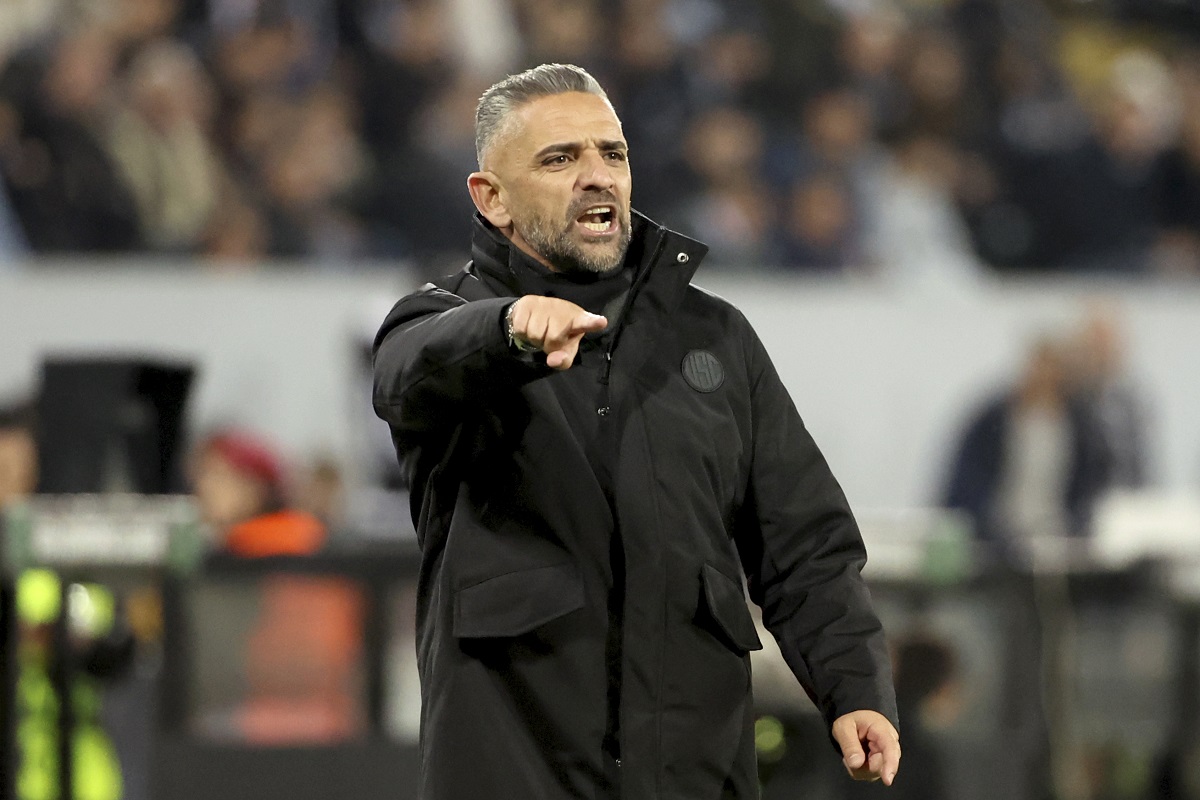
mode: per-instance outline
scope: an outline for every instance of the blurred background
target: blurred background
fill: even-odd
[[[599,77],[625,124],[638,210],[713,247],[695,280],[735,302],[751,319],[858,513],[871,556],[866,572],[892,641],[903,720],[904,768],[891,789],[847,782],[818,716],[770,648],[754,658],[763,798],[939,800],[1200,799],[1200,3],[1195,0],[137,0],[3,0],[0,4],[0,508],[6,509],[0,553],[0,799],[412,798],[419,706],[412,648],[416,543],[386,428],[369,409],[370,341],[392,302],[431,277],[453,271],[468,259],[474,106],[483,89],[505,74],[546,61],[576,62]]]

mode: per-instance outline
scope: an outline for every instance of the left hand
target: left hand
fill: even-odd
[[[850,776],[856,780],[872,781],[881,779],[885,785],[891,786],[897,771],[901,755],[898,732],[888,719],[878,712],[869,710],[856,710],[835,719],[831,734],[842,750],[844,764]]]

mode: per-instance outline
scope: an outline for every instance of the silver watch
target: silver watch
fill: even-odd
[[[540,348],[519,336],[514,333],[513,322],[513,315],[515,308],[516,300],[508,306],[505,316],[505,329],[508,342],[510,347],[521,353],[538,352]]]

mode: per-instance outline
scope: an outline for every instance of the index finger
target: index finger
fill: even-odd
[[[608,324],[606,317],[588,312],[584,312],[575,317],[571,322],[569,329],[569,333],[576,334],[594,332],[598,332],[604,330]]]
[[[873,726],[868,732],[868,738],[871,744],[871,749],[882,753],[882,763],[878,771],[884,784],[890,786],[898,769],[901,756],[901,750],[897,735],[890,729],[881,730]]]

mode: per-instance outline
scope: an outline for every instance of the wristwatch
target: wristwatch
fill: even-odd
[[[505,315],[505,330],[509,346],[518,352],[523,353],[537,352],[541,349],[532,343],[515,334],[513,326],[513,314],[515,309],[516,300],[507,307]]]

